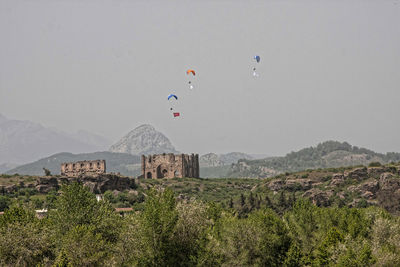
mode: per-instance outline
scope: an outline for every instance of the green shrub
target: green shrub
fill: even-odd
[[[369,163],[368,167],[379,167],[383,165],[379,162],[372,162],[370,163]]]

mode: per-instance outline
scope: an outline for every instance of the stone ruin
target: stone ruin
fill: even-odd
[[[199,158],[198,154],[176,154],[171,153],[167,154],[150,155],[148,156],[142,155],[142,174],[139,178],[182,178],[184,177],[199,178]]]
[[[106,164],[105,160],[94,160],[88,161],[84,160],[86,161],[71,162],[67,163],[62,163],[61,166],[61,175],[64,176],[70,177],[89,176],[95,176],[106,173]]]

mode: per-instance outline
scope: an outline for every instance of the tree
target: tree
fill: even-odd
[[[7,196],[0,196],[0,212],[1,212],[8,208],[10,204],[10,202],[11,202],[9,197]]]
[[[174,194],[169,188],[162,191],[157,191],[153,189],[147,192],[147,196],[144,209],[140,216],[128,216],[130,223],[124,227],[124,235],[128,236],[118,246],[120,251],[128,251],[129,255],[124,264],[147,266],[175,266],[178,259],[175,255],[174,239],[173,239],[175,230],[178,220],[178,213],[176,209],[176,203]]]
[[[245,205],[245,195],[244,197],[243,192],[240,196],[240,206],[243,208]]]
[[[49,169],[43,168],[44,173],[45,171],[45,176],[51,176],[51,173]]]
[[[252,192],[251,191],[248,199],[249,205],[249,210],[252,211],[255,207],[255,199]]]
[[[122,223],[121,217],[116,214],[115,211],[107,201],[103,201],[97,202],[95,195],[80,184],[75,182],[69,185],[64,185],[61,189],[61,193],[56,202],[56,209],[49,212],[49,222],[55,230],[55,238],[58,255],[62,258],[59,253],[63,252],[69,262],[75,262],[79,259],[80,255],[74,256],[76,250],[79,250],[79,244],[72,244],[75,242],[88,245],[93,244],[98,244],[101,251],[106,250],[112,251],[114,246],[118,241]],[[105,260],[103,257],[112,255],[108,253],[104,254],[96,254],[95,259],[87,259],[91,262],[101,262]],[[82,253],[91,253],[89,248],[82,247]]]
[[[20,207],[14,207],[6,211],[0,218],[0,266],[35,266],[46,260],[46,258],[52,257],[51,235],[49,229],[36,218],[33,212]]]
[[[271,210],[262,210],[250,213],[248,218],[239,218],[228,215],[224,216],[221,220],[221,224],[220,231],[212,233],[212,237],[209,237],[208,252],[212,259],[208,259],[207,265],[242,266],[282,266],[292,241],[288,235],[288,230],[280,218]]]
[[[231,196],[229,203],[229,205],[228,205],[230,209],[233,209],[234,205],[232,197]]]
[[[55,190],[51,190],[46,196],[44,207],[48,209],[52,209],[56,208],[57,192]]]
[[[67,232],[62,239],[62,248],[54,265],[81,266],[103,266],[112,251],[100,232],[98,234],[96,227],[92,225],[76,225]]]
[[[272,210],[273,206],[272,203],[269,197],[268,196],[267,194],[265,197],[265,205],[266,203],[265,207],[267,208],[271,208]]]
[[[283,190],[281,190],[278,200],[278,205],[279,213],[282,214],[283,214],[283,212],[287,209],[288,205],[286,200],[285,195]]]
[[[300,199],[293,206],[292,210],[288,212],[284,215],[284,219],[287,223],[291,233],[292,238],[296,241],[297,246],[302,249],[302,254],[306,257],[310,256],[316,245],[317,241],[317,228],[318,230],[317,212],[318,208],[312,204],[309,200]],[[304,264],[308,264],[311,262],[307,262]]]
[[[9,225],[14,224],[18,224],[16,223],[23,225],[30,223],[35,222],[37,219],[34,212],[26,209],[21,206],[15,206],[5,211],[3,215],[1,216],[0,217],[0,227],[6,227]]]

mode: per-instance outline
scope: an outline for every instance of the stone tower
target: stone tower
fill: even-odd
[[[175,177],[180,178],[186,177],[199,178],[199,158],[198,154],[193,154],[189,155],[185,154],[176,154],[171,153],[167,154],[150,155],[148,156],[142,155],[142,178],[173,178]]]

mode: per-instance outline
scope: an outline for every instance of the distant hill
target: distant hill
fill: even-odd
[[[34,162],[17,167],[6,172],[8,174],[14,174],[16,173],[24,175],[43,175],[43,168],[46,168],[50,170],[52,174],[60,174],[60,165],[64,162],[70,162],[84,160],[91,160],[102,159],[106,160],[106,166],[107,172],[112,172],[116,173],[119,172],[124,175],[131,176],[137,176],[140,172],[140,156],[123,153],[103,152],[95,152],[93,153],[76,154],[68,153],[59,153],[39,160]]]
[[[75,133],[66,133],[59,130],[45,127],[40,124],[30,121],[14,120],[8,119],[4,116],[0,114],[0,164],[21,164],[33,161],[61,151],[75,153],[86,153],[106,150],[111,143],[103,137],[83,131]]]
[[[292,152],[283,157],[271,157],[264,159],[253,160],[241,159],[238,163],[234,164],[228,174],[228,177],[268,177],[276,175],[283,172],[291,172],[309,169],[313,169],[335,167],[346,166],[367,165],[372,162],[388,163],[400,161],[400,153],[389,152],[385,154],[377,153],[368,149],[350,145],[346,142],[326,141],[314,147],[305,148],[296,152]]]
[[[253,159],[255,158],[245,153],[237,152],[233,152],[225,154],[220,154],[210,153],[200,156],[199,160],[200,168],[200,173],[201,177],[206,178],[219,178],[226,177],[229,172],[231,168],[231,164],[236,163],[241,159]]]
[[[7,172],[7,171],[12,169],[18,166],[18,164],[17,164],[4,163],[0,164],[0,174]]]
[[[199,162],[201,167],[212,167],[230,165],[233,163],[237,163],[238,160],[243,159],[253,159],[255,158],[247,154],[240,152],[232,152],[230,153],[224,154],[220,154],[210,153],[200,156]]]
[[[123,137],[116,143],[110,147],[109,151],[114,152],[122,153],[126,153],[134,155],[149,154],[174,153],[178,153],[170,141],[165,135],[158,131],[152,126],[147,124],[145,124],[138,127],[131,131]]]

